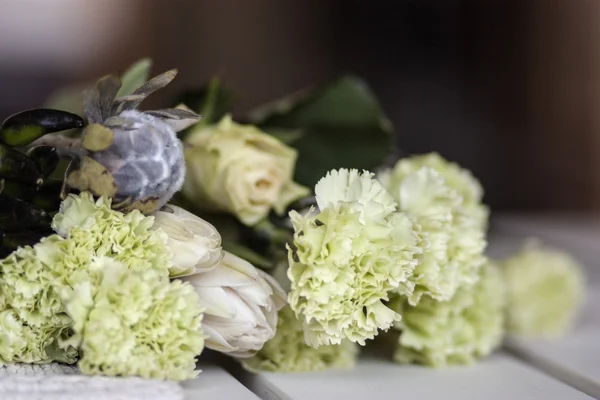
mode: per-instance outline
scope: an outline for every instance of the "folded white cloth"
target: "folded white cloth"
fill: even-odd
[[[124,378],[82,375],[76,367],[57,364],[38,365],[22,364],[12,364],[0,368],[0,399],[5,400],[115,400],[183,400],[184,396],[181,386],[174,382],[154,380],[148,380],[134,377]]]

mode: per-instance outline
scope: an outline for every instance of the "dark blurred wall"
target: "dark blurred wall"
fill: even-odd
[[[519,167],[514,161],[518,156],[519,137],[523,134],[523,49],[525,9],[519,1],[444,1],[427,0],[395,2],[385,1],[355,2],[339,15],[338,22],[341,32],[335,48],[339,55],[339,67],[354,70],[366,77],[380,96],[397,129],[397,143],[404,153],[437,151],[473,170],[485,184],[488,201],[498,208],[523,206],[523,202],[508,188],[517,183],[514,179]]]
[[[107,72],[118,71],[143,55],[155,58],[157,72],[178,66],[181,76],[153,103],[164,103],[183,87],[198,86],[217,73],[239,91],[238,113],[261,103],[347,71],[362,75],[370,83],[397,129],[397,144],[404,153],[435,151],[472,169],[486,187],[486,201],[497,209],[600,209],[600,120],[597,116],[600,91],[599,2],[562,0],[399,0],[395,1],[311,0],[211,0],[106,0],[102,2],[83,2],[76,0],[4,0],[0,27],[0,116],[21,108],[38,105],[54,88],[73,80],[89,79]],[[35,8],[47,18],[27,14]],[[36,30],[18,29],[35,22]],[[17,51],[20,45],[30,50]]]
[[[531,184],[523,194],[531,201],[538,199],[545,206],[551,208],[571,207],[600,209],[600,127],[599,123],[600,101],[600,1],[587,1],[537,0],[535,9],[531,16],[527,80],[528,97],[527,112],[528,118],[526,150],[528,163],[532,166],[527,172],[527,179]]]

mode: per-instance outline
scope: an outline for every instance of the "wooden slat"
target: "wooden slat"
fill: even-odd
[[[493,257],[503,257],[518,248],[524,239],[531,237],[537,237],[547,244],[568,251],[584,265],[590,283],[600,284],[600,216],[584,215],[502,215],[493,219],[492,230],[489,237],[488,253]]]
[[[578,389],[596,397],[600,398],[600,221],[597,217],[587,216],[546,216],[504,216],[495,221],[495,232],[490,235],[489,254],[501,258],[518,248],[522,239],[528,237],[537,237],[550,245],[567,250],[585,265],[588,283],[587,303],[572,331],[562,339],[549,341],[537,339],[509,338],[506,342],[507,350],[537,368]]]
[[[416,366],[402,366],[383,359],[363,359],[353,371],[332,371],[303,374],[287,374],[265,373],[254,375],[239,370],[237,377],[262,398],[268,400],[327,400],[336,399],[353,400],[378,399],[419,399],[423,400],[452,399],[485,399],[492,400],[509,399],[513,400],[524,399],[591,399],[587,395],[539,371],[504,354],[499,354],[470,367],[457,367],[438,370]]]
[[[563,381],[595,397],[600,398],[600,287],[596,287],[590,290],[587,304],[581,317],[573,331],[560,340],[548,341],[536,339],[510,338],[506,343],[507,349],[539,369],[543,370]]]
[[[186,400],[257,400],[258,397],[222,368],[212,364],[202,364],[198,366],[203,372],[194,380],[185,381],[181,384],[184,390]]]

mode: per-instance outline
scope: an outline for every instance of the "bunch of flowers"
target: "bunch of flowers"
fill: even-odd
[[[489,209],[482,203],[483,188],[470,172],[434,153],[400,158],[391,169],[380,168],[391,144],[391,125],[363,81],[347,76],[314,91],[282,100],[249,114],[242,124],[229,115],[231,92],[215,78],[205,90],[185,93],[177,107],[151,111],[138,110],[142,100],[174,79],[177,71],[170,71],[148,80],[150,61],[142,60],[119,77],[107,76],[71,100],[75,108],[30,110],[7,118],[0,130],[0,363],[77,363],[82,373],[178,380],[191,379],[199,372],[194,367],[205,346],[235,358],[251,371],[300,372],[353,368],[360,348],[379,335],[394,335],[399,339],[389,353],[397,362],[439,366],[471,363],[500,347],[506,328],[513,334],[551,335],[567,331],[579,306],[583,283],[578,264],[564,253],[531,246],[501,263],[484,256]]]

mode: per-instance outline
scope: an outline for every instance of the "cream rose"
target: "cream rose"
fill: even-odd
[[[281,214],[290,203],[308,194],[309,190],[293,181],[293,175],[298,152],[253,126],[238,124],[232,121],[230,116],[226,116],[216,126],[206,127],[192,132],[185,141],[190,146],[185,153],[187,174],[183,189],[186,196],[201,208],[229,212],[237,216],[242,223],[251,226],[263,219],[272,209]]]

